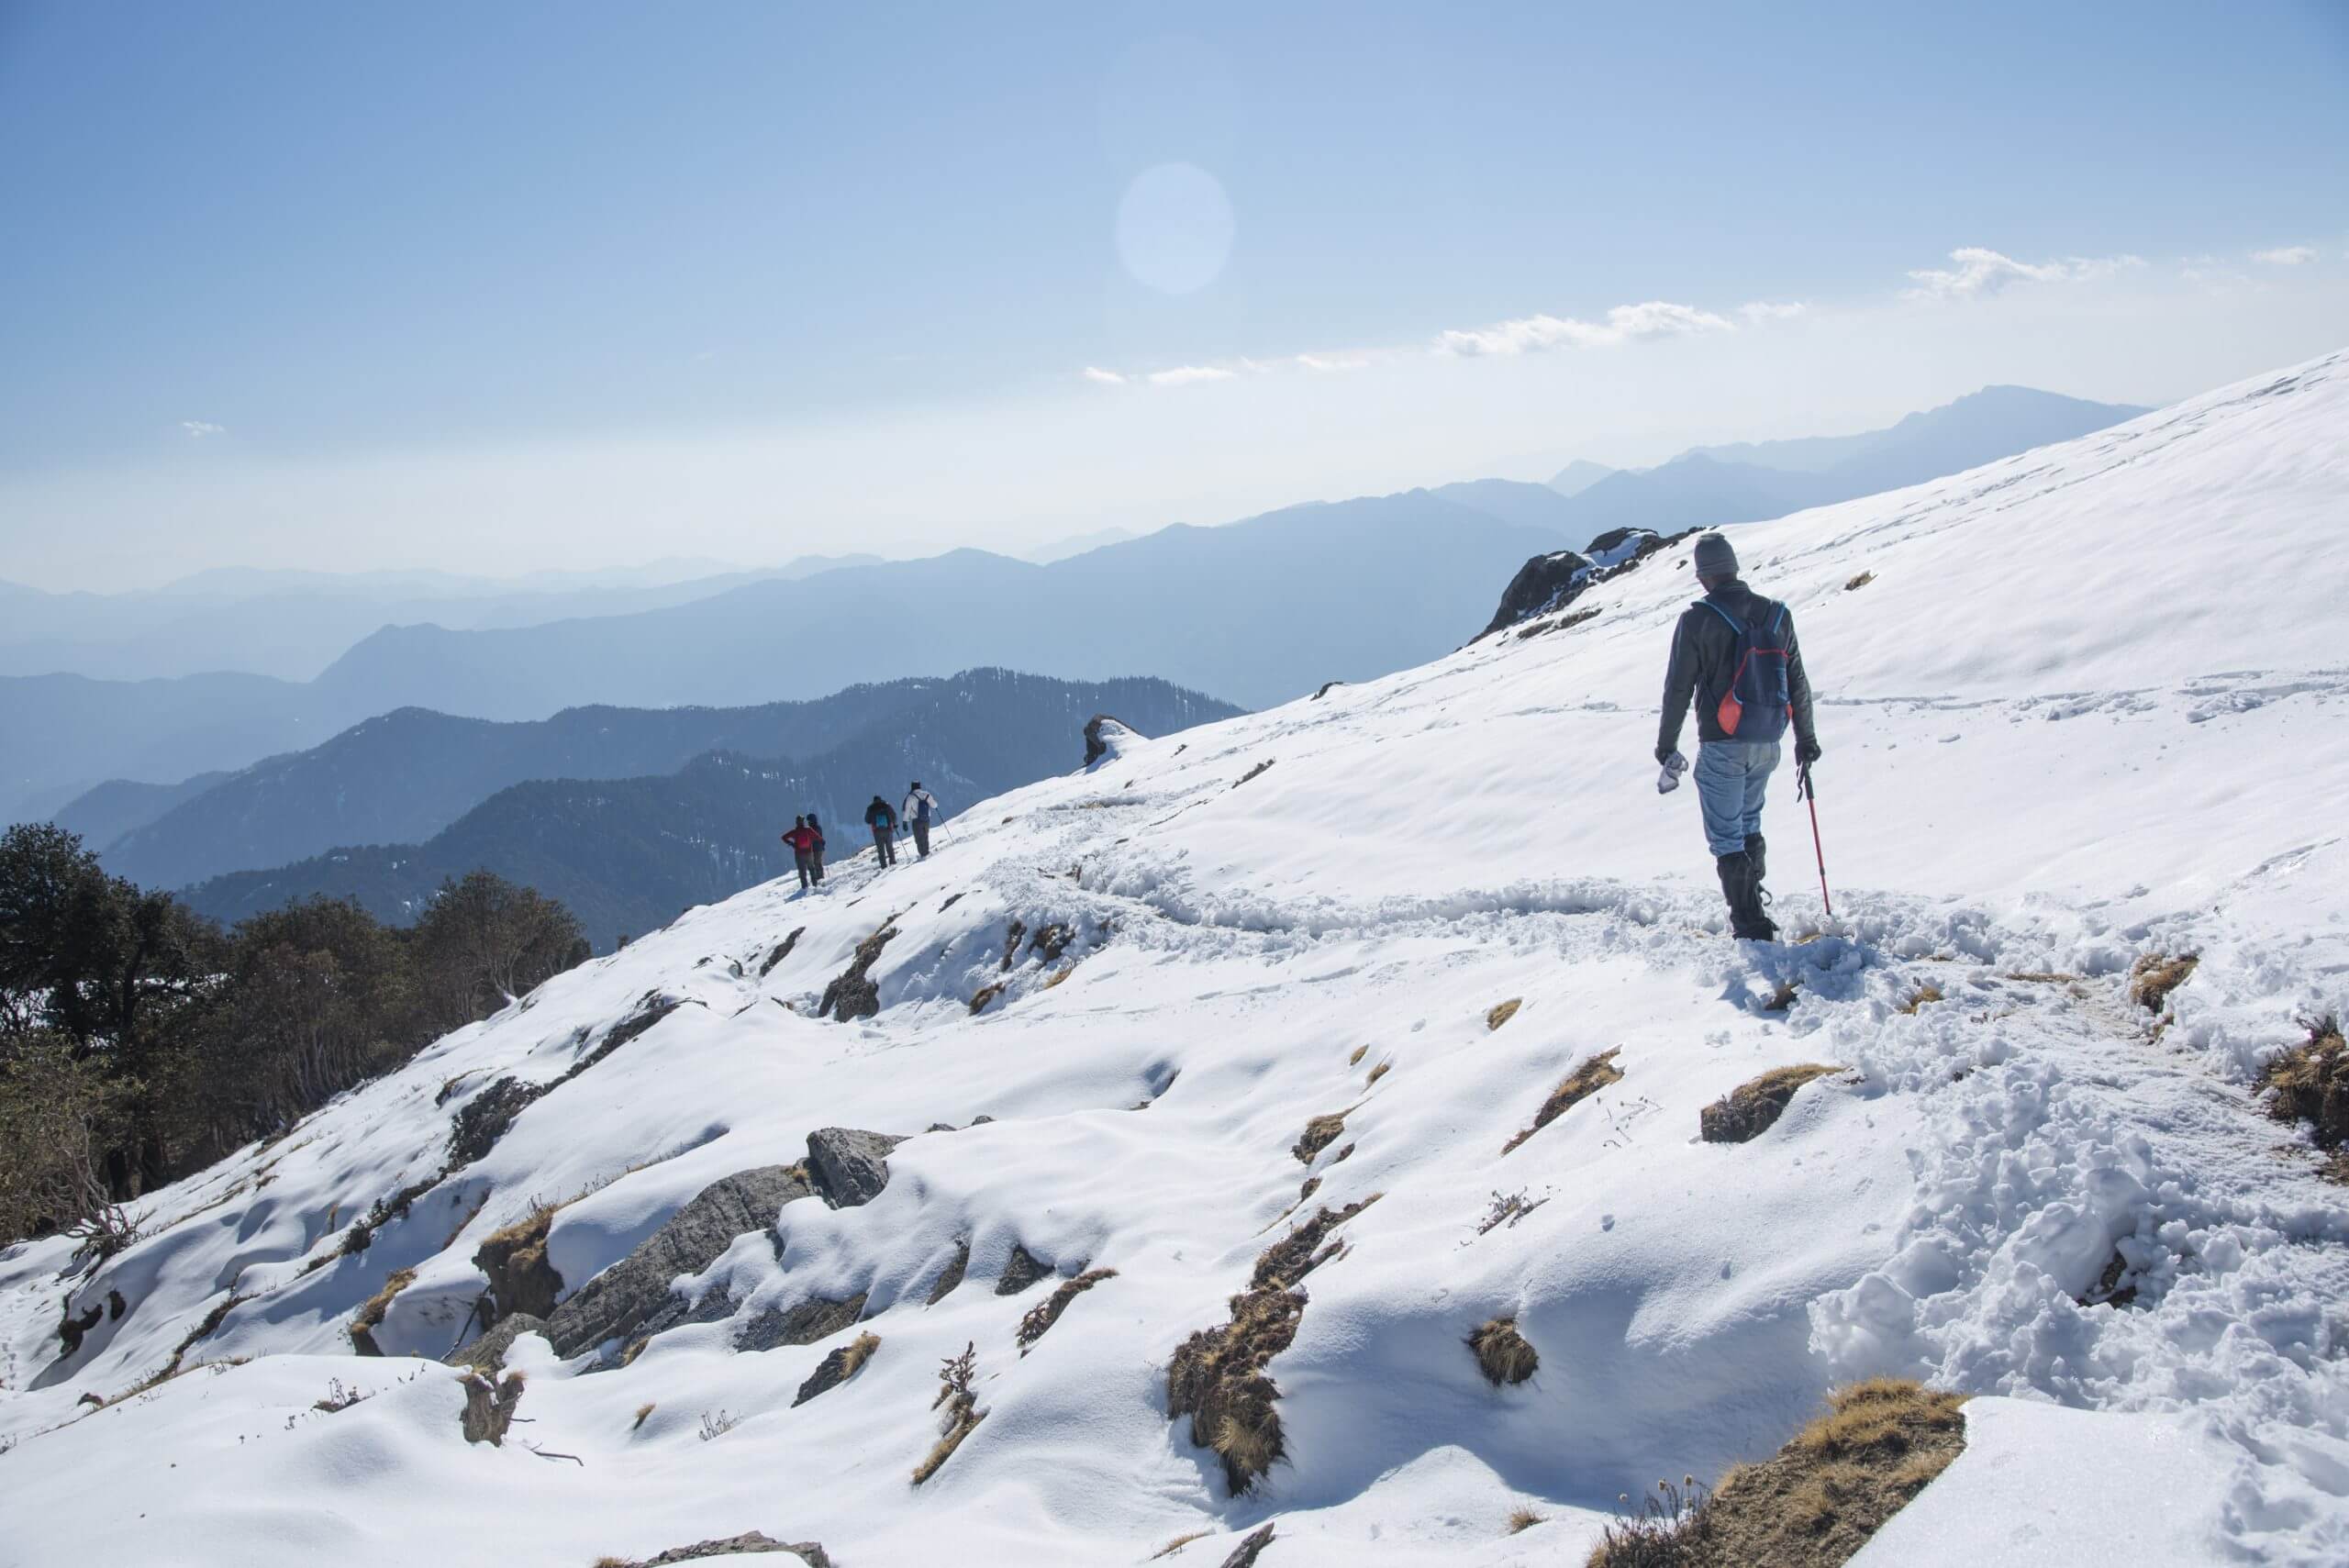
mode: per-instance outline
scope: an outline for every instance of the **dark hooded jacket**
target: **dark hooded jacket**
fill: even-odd
[[[1657,750],[1659,759],[1677,749],[1684,720],[1694,699],[1700,742],[1734,739],[1722,732],[1716,713],[1720,702],[1733,678],[1738,637],[1721,617],[1700,602],[1685,610],[1675,630],[1667,673]],[[1798,743],[1815,740],[1812,698],[1789,609],[1784,622],[1792,726]],[[1733,578],[1709,591],[1705,598],[1742,622],[1768,602]]]

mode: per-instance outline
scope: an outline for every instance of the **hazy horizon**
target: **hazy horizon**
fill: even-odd
[[[1542,7],[1440,16],[1403,6],[1200,7],[1170,35],[1160,13],[831,15],[719,5],[679,17],[611,6],[422,6],[394,13],[20,8],[0,25],[0,189],[27,239],[0,257],[0,577],[53,589],[150,586],[220,565],[511,575],[691,554],[763,566],[809,554],[923,555],[966,545],[1013,554],[1103,528],[1219,523],[1293,504],[1487,477],[1539,479],[1574,457],[1637,465],[1693,445],[1852,432],[2001,383],[2107,402],[2159,404],[2349,343],[2349,232],[2331,192],[2348,128],[2349,16],[2320,5],[2228,15],[2172,4],[2126,28],[2015,5],[1953,16],[1553,14]]]

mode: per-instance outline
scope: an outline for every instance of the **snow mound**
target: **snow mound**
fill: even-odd
[[[1820,822],[1838,920],[1820,909],[1807,825],[1782,794],[1769,817],[1782,947],[1728,943],[1689,795],[1653,791],[1653,700],[1671,623],[1692,593],[1683,548],[1624,563],[1543,635],[1489,637],[1428,666],[1158,742],[1117,733],[1089,767],[970,809],[923,862],[841,862],[822,894],[762,885],[562,977],[264,1143],[136,1206],[143,1239],[92,1273],[48,1241],[0,1255],[0,1561],[595,1561],[761,1530],[843,1563],[1131,1562],[1198,1531],[1182,1558],[1214,1562],[1269,1522],[1268,1565],[1575,1562],[1628,1492],[1775,1451],[1838,1382],[1901,1372],[1974,1395],[1974,1445],[1861,1558],[1929,1566],[2034,1555],[2011,1528],[2166,1560],[2339,1562],[2349,1551],[2349,1215],[2310,1150],[2260,1113],[2255,1074],[2308,1015],[2349,1009],[2349,673],[2339,654],[2339,520],[2349,507],[2349,357],[2335,355],[1952,479],[1739,530],[1749,580],[1794,606],[1821,705]],[[454,1351],[497,1312],[476,1257],[494,1232],[545,1221],[527,1252],[573,1296],[728,1176],[807,1162],[827,1129],[863,1152],[852,1204],[798,1193],[672,1289],[654,1323],[562,1360],[540,1333],[508,1347],[526,1388],[505,1445],[466,1444]],[[1249,1347],[1280,1450],[1246,1492],[1168,1403],[1178,1351],[1258,1291],[1295,1291]],[[1825,1064],[1749,1142],[1703,1142],[1703,1109],[1772,1069]],[[1467,1340],[1502,1318],[1539,1359],[1524,1382],[1489,1383]],[[2157,1015],[2128,996],[2141,956],[2200,956]],[[869,1018],[816,1016],[847,973],[872,986]],[[2065,1535],[2050,1501],[2089,1497],[2107,1528]],[[1596,1089],[1536,1122],[1560,1086],[1610,1051]],[[100,1308],[69,1355],[58,1323]],[[962,1436],[918,1487],[945,1421]],[[352,1354],[362,1307],[381,1359]]]

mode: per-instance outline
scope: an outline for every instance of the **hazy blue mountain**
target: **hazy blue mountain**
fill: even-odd
[[[148,824],[180,805],[200,795],[233,775],[218,772],[201,773],[175,784],[143,784],[126,780],[111,780],[84,792],[50,815],[50,820],[81,836],[91,849],[103,849],[133,829]]]
[[[875,792],[896,803],[917,776],[937,795],[946,813],[1082,762],[1084,724],[1095,712],[1110,711],[1144,734],[1164,734],[1238,712],[1225,704],[1149,679],[1074,684],[992,669],[847,694],[835,722],[862,703],[874,715],[802,760],[759,757],[735,749],[710,750],[665,773],[641,777],[534,779],[501,789],[421,843],[338,848],[289,865],[215,877],[186,893],[198,910],[231,921],[312,893],[354,896],[385,920],[410,921],[443,878],[484,867],[558,898],[578,915],[599,949],[666,923],[686,906],[720,898],[792,868],[777,836],[796,814],[813,808],[824,821],[833,860],[872,844],[862,813]],[[606,709],[598,717],[612,728],[659,717]],[[736,715],[741,734],[754,733],[768,720]]]
[[[1023,552],[1021,558],[1037,564],[1047,564],[1094,550],[1141,537],[1141,530],[1120,527],[1111,527],[1053,540],[1031,548]]]
[[[1552,486],[1499,479],[1452,483],[1431,490],[1433,495],[1521,526],[1562,532],[1575,528],[1579,521],[1566,497]]]
[[[1567,464],[1547,482],[1550,488],[1568,496],[1578,495],[1591,485],[1619,472],[1616,468],[1587,460],[1576,459]]]
[[[518,580],[494,580],[429,572],[325,573],[232,568],[197,573],[156,590],[120,594],[52,593],[0,584],[0,675],[76,674],[104,679],[134,680],[225,672],[309,680],[358,640],[383,626],[427,623],[459,628],[520,626],[685,604],[755,581],[798,579],[840,566],[870,563],[877,557],[803,558],[783,567],[683,577],[673,574],[696,562],[656,562],[636,578],[627,572],[546,573]]]

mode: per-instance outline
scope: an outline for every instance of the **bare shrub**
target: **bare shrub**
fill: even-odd
[[[987,1414],[977,1408],[974,1391],[975,1352],[974,1340],[959,1356],[947,1358],[941,1362],[940,1389],[930,1408],[943,1411],[940,1438],[912,1474],[913,1485],[920,1485],[937,1473]]]
[[[708,1411],[702,1412],[697,1434],[700,1440],[707,1442],[730,1432],[740,1422],[727,1411],[721,1407],[714,1416]]]
[[[1574,1105],[1624,1077],[1623,1072],[1613,1064],[1620,1048],[1613,1048],[1584,1061],[1553,1090],[1538,1111],[1531,1126],[1511,1138],[1500,1151],[1506,1156]]]

